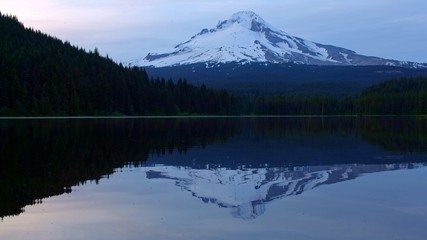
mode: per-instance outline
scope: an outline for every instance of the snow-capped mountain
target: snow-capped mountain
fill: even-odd
[[[357,178],[363,174],[378,172],[425,167],[425,164],[411,164],[404,164],[364,165],[358,164],[334,165],[330,166],[311,166],[293,167],[249,168],[241,167],[236,169],[208,167],[205,169],[197,169],[189,167],[157,165],[144,167],[147,178],[153,180],[160,179],[173,181],[175,185],[184,191],[188,191],[195,197],[199,198],[206,203],[217,204],[219,207],[230,208],[233,216],[238,218],[247,219],[255,218],[266,211],[266,204],[271,201],[289,196],[297,195],[325,184],[332,184]]]
[[[383,65],[413,67],[427,67],[425,64],[398,61],[360,55],[353,51],[344,48],[321,44],[306,40],[289,34],[269,24],[252,11],[242,11],[234,14],[227,20],[219,22],[215,28],[211,29],[204,29],[187,41],[180,43],[167,53],[149,53],[144,59],[132,61],[130,65],[160,67],[186,65],[190,64],[201,63],[214,64],[235,62],[242,63],[255,62],[278,63],[293,63],[319,65]]]

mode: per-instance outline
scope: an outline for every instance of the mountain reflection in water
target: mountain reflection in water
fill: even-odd
[[[260,168],[240,168],[236,169],[218,168],[195,169],[190,167],[170,166],[159,166],[143,167],[148,179],[165,179],[172,180],[178,188],[189,192],[195,197],[199,198],[206,203],[216,204],[221,207],[232,209],[232,216],[244,219],[252,219],[257,217],[266,211],[266,204],[276,199],[280,199],[289,196],[302,194],[303,192],[308,191],[325,184],[332,184],[354,179],[364,174],[387,171],[418,168],[425,167],[427,163],[420,163],[416,164],[408,163],[400,164],[365,165],[361,164],[350,164],[326,166],[311,166]]]
[[[255,217],[263,212],[263,203],[289,195],[297,194],[317,186],[350,179],[364,173],[422,166],[409,164],[415,162],[424,162],[427,149],[427,121],[408,118],[370,118],[366,119],[350,118],[218,118],[160,119],[80,119],[38,120],[0,120],[0,217],[19,215],[26,205],[40,203],[44,198],[71,192],[71,187],[100,179],[113,173],[117,169],[126,166],[146,167],[149,178],[172,178],[177,185],[208,202],[214,202],[220,206],[233,207],[235,216],[246,218]],[[215,188],[228,188],[237,183],[242,184],[238,189],[254,195],[248,199],[245,194],[238,198],[215,196]],[[207,184],[208,179],[213,182],[203,192],[191,191],[200,183]],[[199,151],[199,157],[195,159],[185,157],[189,149]],[[174,154],[183,156],[177,160],[162,157]],[[199,176],[193,182],[189,176]],[[180,169],[179,177],[173,169]],[[219,181],[229,184],[214,184]],[[232,155],[223,157],[225,153]]]

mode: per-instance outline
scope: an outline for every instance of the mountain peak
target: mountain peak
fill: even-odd
[[[269,24],[265,21],[253,11],[241,11],[235,13],[227,20],[220,21],[215,28],[209,29],[205,28],[200,32],[193,36],[188,40],[175,46],[174,49],[166,53],[156,54],[150,53],[144,58],[131,63],[132,65],[161,67],[193,64],[198,63],[214,64],[235,62],[242,64],[251,62],[274,63],[286,63],[291,62],[299,64],[324,65],[385,65],[411,67],[425,67],[425,65],[416,63],[404,62],[360,55],[350,50],[344,48],[321,44],[293,36]]]
[[[239,11],[235,13],[230,17],[230,20],[237,20],[239,19],[246,20],[258,17],[259,19],[259,17],[255,12],[251,11]]]
[[[234,24],[240,25],[241,26],[252,31],[259,32],[263,30],[265,28],[271,28],[271,26],[266,22],[258,15],[255,12],[251,11],[241,11],[234,13],[228,20],[220,21],[218,24],[216,29],[222,29],[230,26]]]
[[[251,23],[254,21],[261,23],[265,23],[265,21],[253,11],[240,11],[235,13],[230,17],[229,21],[240,23]]]

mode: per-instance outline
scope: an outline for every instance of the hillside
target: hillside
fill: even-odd
[[[117,64],[107,57],[100,56],[97,49],[87,52],[82,49],[40,32],[27,28],[14,17],[0,14],[0,115],[7,116],[15,115],[26,116],[49,115],[109,115],[114,114],[137,115],[158,115],[188,113],[224,114],[231,113],[233,106],[233,98],[223,91],[208,89],[204,86],[194,87],[181,80],[176,83],[160,78],[150,81],[145,71],[138,68],[129,68]]]
[[[403,114],[407,114],[418,115],[427,114],[427,78],[412,78],[394,79],[382,82],[372,86],[364,91],[357,99],[357,111],[361,114],[380,114],[384,115]]]
[[[191,84],[200,85],[204,84],[209,87],[218,88],[223,88],[235,93],[242,94],[268,95],[283,94],[316,95],[342,95],[355,94],[359,93],[368,87],[387,79],[403,77],[412,77],[427,76],[427,69],[419,69],[391,66],[330,66],[310,65],[290,63],[273,64],[261,63],[249,63],[245,64],[233,63],[218,64],[211,66],[201,63],[194,64],[166,67],[146,67],[145,69],[150,76],[160,76],[173,79],[184,78]]]

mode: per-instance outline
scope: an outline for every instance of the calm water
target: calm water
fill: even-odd
[[[214,118],[210,119],[122,119],[0,120],[0,239],[341,239],[425,239],[427,232],[427,121],[408,118],[370,118],[366,119],[346,118]]]

